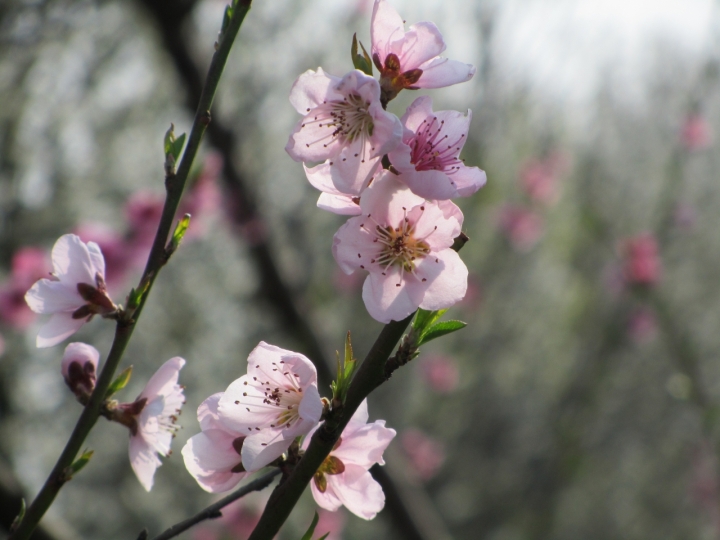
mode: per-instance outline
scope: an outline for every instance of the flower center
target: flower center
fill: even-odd
[[[318,127],[326,127],[332,131],[329,137],[333,140],[337,138],[344,143],[351,143],[360,138],[372,136],[374,127],[373,119],[369,111],[370,103],[357,94],[350,94],[342,100],[336,100],[325,102],[314,110],[315,114],[312,121],[304,123],[302,127],[309,123],[318,123]],[[323,143],[326,148],[329,143]],[[319,142],[327,140],[323,138]]]
[[[433,115],[432,120],[424,119],[410,143],[411,151],[411,162],[415,165],[415,169],[419,171],[434,170],[442,171],[448,174],[452,174],[458,170],[463,162],[458,157],[466,135],[463,132],[457,140],[451,142],[447,134],[441,136],[444,125],[444,120],[438,122],[438,118]]]
[[[407,272],[413,273],[415,269],[415,260],[424,258],[430,251],[430,246],[422,239],[415,238],[414,233],[415,226],[405,217],[397,228],[377,225],[375,231],[376,237],[373,241],[382,245],[379,253],[372,262],[376,262],[382,266],[398,266]]]

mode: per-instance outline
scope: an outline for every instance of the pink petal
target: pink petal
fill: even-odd
[[[403,171],[398,178],[406,184],[412,192],[426,199],[444,200],[459,196],[458,192],[450,177],[442,171],[433,170],[421,171],[416,171],[413,166],[413,170]]]
[[[298,122],[294,128],[285,149],[292,159],[296,161],[315,162],[319,162],[335,156],[340,152],[343,146],[339,137],[334,137],[326,124],[313,122],[312,112]]]
[[[100,248],[98,244],[94,242],[88,242],[87,245],[88,251],[92,264],[94,271],[104,277],[105,275],[105,261],[102,253]],[[94,284],[95,280],[91,283]]]
[[[433,252],[451,247],[455,238],[460,234],[463,220],[463,215],[459,208],[450,201],[440,201],[436,203],[429,201],[424,206],[421,215],[416,207],[408,214],[413,217],[416,213],[421,216],[415,220],[415,237],[424,238]],[[434,253],[430,253],[426,258],[432,258]]]
[[[243,434],[249,434],[257,428],[263,428],[275,422],[279,412],[277,408],[264,406],[262,401],[266,398],[264,391],[253,384],[252,377],[246,375],[233,382],[221,396],[218,402],[218,411],[221,423],[228,428]]]
[[[419,67],[423,70],[422,76],[414,86],[418,88],[423,88],[427,89],[440,88],[467,81],[471,79],[477,70],[474,66],[446,58],[438,57]]]
[[[421,96],[416,98],[407,109],[401,120],[404,126],[414,134],[426,119],[434,114],[432,107],[432,98],[428,96]]]
[[[373,158],[370,148],[371,142],[358,139],[352,144],[344,148],[340,153],[329,160],[329,172],[332,184],[339,193],[358,197],[367,186],[369,181],[379,168],[381,163],[379,156]]]
[[[284,429],[264,429],[257,433],[246,438],[243,444],[242,451],[242,461],[243,465],[247,471],[252,472],[256,471],[264,467],[282,455],[288,448],[297,434],[292,433],[288,434],[293,429]]]
[[[337,497],[332,489],[327,489],[324,493],[319,490],[313,480],[311,480],[310,485],[313,497],[318,506],[326,510],[333,512],[338,510],[342,506],[342,502]]]
[[[351,418],[343,431],[343,436],[351,434],[367,424],[369,417],[367,398],[366,398],[360,404]]]
[[[327,74],[319,67],[317,72],[309,70],[299,76],[292,86],[289,99],[291,103],[298,113],[306,115],[310,112],[306,109],[312,109],[323,103],[323,101],[331,99],[342,99],[343,96],[334,91],[334,86],[340,82],[340,78]]]
[[[73,312],[86,303],[80,296],[75,287],[70,287],[66,284],[59,281],[55,281],[48,279],[41,279],[34,284],[26,294],[25,299],[30,309],[37,313]]]
[[[178,381],[179,371],[185,365],[185,360],[180,357],[173,357],[162,364],[162,365],[149,380],[140,396],[151,399],[156,396],[169,396],[177,392],[176,388]]]
[[[132,468],[141,484],[149,492],[153,485],[153,478],[156,470],[161,464],[161,462],[152,448],[140,437],[134,436],[130,438],[129,447],[129,457]]]
[[[406,33],[402,42],[396,42],[392,44],[391,48],[399,57],[402,72],[418,68],[424,63],[435,58],[445,50],[446,46],[440,33],[436,25],[430,22],[421,22],[411,26]],[[424,72],[419,82],[421,82],[424,76]]]
[[[333,256],[344,273],[350,274],[357,270],[361,264],[369,268],[369,261],[365,260],[370,256],[370,253],[375,253],[376,249],[373,243],[374,236],[368,232],[368,228],[374,227],[374,224],[368,222],[368,227],[364,226],[368,220],[367,216],[362,216],[350,219],[338,230],[334,237],[333,244]]]
[[[332,490],[337,497],[349,511],[366,520],[373,519],[380,510],[384,507],[385,497],[381,487],[365,468],[350,464],[346,466],[345,471],[338,475],[326,475],[328,486],[328,491]]]
[[[77,331],[87,321],[84,319],[73,319],[70,313],[66,313],[61,312],[55,314],[41,327],[36,339],[36,346],[39,348],[45,348],[53,346],[59,343]]]
[[[341,445],[331,453],[346,464],[353,464],[368,469],[376,463],[384,465],[383,453],[392,440],[396,435],[396,431],[385,427],[385,420],[379,420],[371,424],[366,424],[353,432],[347,434],[343,431]]]
[[[333,195],[326,193],[322,193],[319,197],[317,203],[318,208],[340,215],[357,215],[361,213],[360,206],[354,202],[350,196],[338,195]]]
[[[400,321],[417,309],[421,302],[424,285],[418,283],[415,277],[406,273],[397,266],[390,266],[385,271],[386,276],[379,273],[370,273],[363,286],[362,297],[369,314],[375,319],[386,324],[392,320]]]
[[[190,438],[182,450],[185,466],[201,487],[207,491],[215,493],[229,490],[235,487],[247,474],[243,473],[234,473],[230,470],[239,464],[241,459],[232,444],[235,437],[231,434],[220,430],[208,429]]]
[[[392,42],[403,38],[405,34],[403,20],[395,9],[386,0],[376,0],[373,9],[371,20],[371,32],[372,54],[378,53],[382,62],[384,63],[387,55],[391,52],[390,45]]]
[[[60,237],[56,242],[52,250],[52,259],[54,272],[61,282],[75,287],[77,283],[87,283],[93,285],[95,284],[95,269],[90,256],[87,246],[83,243],[79,237],[73,234],[67,234]]]
[[[218,406],[222,393],[216,393],[205,399],[198,408],[197,415],[200,426],[203,431],[209,429],[218,429],[222,424],[219,418]]]
[[[305,389],[304,394],[299,406],[298,411],[299,416],[302,420],[311,422],[314,424],[318,424],[322,415],[323,405],[316,385],[310,385]]]
[[[455,186],[460,197],[465,197],[473,194],[486,184],[487,178],[485,171],[482,170],[477,167],[468,167],[464,165],[460,165],[460,169],[455,171],[451,176],[451,179],[455,182]]]
[[[434,280],[430,281],[419,307],[428,310],[436,310],[448,308],[463,299],[467,290],[467,282],[468,270],[464,263],[456,252],[451,249],[447,249],[434,254],[444,266],[443,270]],[[430,262],[427,258],[420,261],[417,268],[419,273],[423,272],[422,266],[432,265],[434,260]]]
[[[284,349],[261,341],[248,357],[248,376],[260,376],[278,385],[287,386],[291,380],[297,381],[302,389],[311,384],[317,384],[317,373],[314,364],[302,354]],[[284,365],[284,369],[279,368]]]
[[[405,216],[403,208],[410,209],[424,203],[426,200],[414,194],[392,173],[388,171],[382,171],[373,182],[363,193],[360,204],[363,215],[371,215],[375,222],[385,225],[397,226]]]

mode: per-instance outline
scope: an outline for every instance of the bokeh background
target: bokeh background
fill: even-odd
[[[477,65],[476,78],[460,86],[430,91],[436,109],[472,109],[473,119],[463,158],[487,171],[488,186],[460,202],[470,240],[461,253],[471,272],[468,297],[448,314],[468,322],[468,329],[434,342],[370,398],[371,419],[384,418],[399,434],[388,451],[384,477],[397,493],[376,520],[367,523],[347,513],[323,514],[319,532],[333,531],[330,538],[539,540],[550,539],[719,539],[718,459],[720,384],[720,198],[716,136],[720,136],[720,12],[712,0],[446,0],[442,2],[393,1],[408,23],[427,20],[437,23],[448,43],[446,56]],[[349,329],[360,358],[380,331],[359,300],[362,277],[342,275],[331,256],[331,237],[344,220],[315,208],[316,193],[283,149],[297,116],[286,96],[301,72],[320,66],[338,76],[349,70],[352,33],[368,47],[371,0],[256,0],[237,40],[216,99],[214,117],[183,208],[194,215],[189,236],[159,278],[122,364],[134,366],[133,379],[121,398],[132,401],[161,362],[177,354],[188,360],[182,374],[187,400],[173,454],[157,472],[152,493],[146,494],[129,469],[125,428],[100,420],[86,445],[96,451],[90,465],[64,488],[45,520],[42,539],[134,539],[145,526],[153,535],[214,501],[185,471],[179,451],[187,438],[199,430],[194,412],[202,400],[245,372],[247,353],[261,340],[306,353],[320,365],[333,357]],[[173,121],[177,133],[188,131],[201,80],[210,59],[225,4],[215,0],[134,1],[4,0],[0,4],[0,304],[0,511],[5,527],[16,511],[19,494],[32,499],[57,458],[80,411],[59,373],[63,347],[39,350],[33,346],[39,323],[21,299],[29,286],[49,270],[48,250],[60,235],[71,231],[102,244],[108,263],[111,292],[120,303],[139,277],[163,200],[162,136]],[[221,519],[183,535],[198,540],[245,538],[268,493],[259,493],[234,504]],[[114,325],[96,319],[74,337],[108,353]],[[307,493],[279,538],[298,539],[311,520],[314,503]],[[399,116],[419,92],[406,91],[389,108]]]

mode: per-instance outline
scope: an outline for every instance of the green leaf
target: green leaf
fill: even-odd
[[[132,366],[130,366],[122,371],[114,381],[112,382],[105,395],[105,399],[109,399],[109,398],[127,385],[131,377],[132,371]]]
[[[166,132],[164,138],[164,152],[165,156],[171,153],[172,146],[175,140],[174,129],[174,125],[175,124],[171,123],[170,128]]]
[[[424,332],[420,336],[417,346],[419,346],[439,337],[452,333],[465,327],[468,323],[456,320],[452,320],[448,321],[441,321],[431,326]]]
[[[77,473],[85,467],[93,455],[94,451],[90,450],[85,450],[82,455],[69,466],[65,469],[64,476],[64,480],[67,481],[71,479]]]
[[[186,137],[186,133],[183,133],[175,140],[171,143],[170,148],[170,153],[173,157],[174,161],[177,162],[180,155],[182,151]]]
[[[329,536],[330,532],[327,533],[318,539],[319,540],[324,540]]]
[[[319,516],[317,512],[315,512],[314,515],[311,525],[301,539],[302,540],[311,540],[318,522],[319,520]]]
[[[412,324],[412,328],[417,334],[421,335],[448,310],[444,309],[436,311],[429,311],[422,309],[418,309]]]
[[[191,216],[190,214],[185,214],[182,219],[179,220],[174,232],[172,236],[171,243],[173,250],[176,250],[183,238],[189,227]]]
[[[372,76],[373,74],[372,61],[370,57],[361,42],[360,45],[363,51],[363,55],[358,54],[358,41],[356,35],[354,33],[351,49],[351,56],[354,67],[368,75]]]

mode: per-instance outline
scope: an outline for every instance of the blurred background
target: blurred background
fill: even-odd
[[[720,13],[712,0],[446,0],[442,2],[392,1],[408,24],[426,20],[436,22],[448,43],[446,56],[478,66],[471,82],[428,92],[405,91],[388,108],[399,116],[417,95],[431,94],[435,109],[473,109],[471,131],[462,158],[488,172],[488,186],[461,201],[469,242],[461,253],[470,270],[469,295],[448,314],[469,323],[467,329],[433,343],[370,398],[370,419],[384,418],[398,432],[381,473],[389,503],[376,520],[367,523],[345,512],[322,514],[318,533],[332,531],[331,539],[705,539],[720,539],[719,453],[720,431],[720,191],[717,186],[720,103]],[[90,465],[61,491],[38,539],[135,539],[144,526],[155,534],[215,501],[185,472],[179,449],[198,429],[195,412],[202,400],[245,372],[247,354],[261,340],[303,352],[323,367],[350,329],[358,356],[363,357],[382,327],[365,312],[359,293],[363,276],[344,276],[331,257],[332,236],[344,219],[315,208],[317,194],[282,148],[298,116],[287,101],[290,87],[299,73],[320,67],[337,76],[349,71],[352,33],[369,48],[370,0],[257,0],[243,25],[221,82],[211,125],[182,209],[194,215],[188,237],[159,278],[122,365],[134,365],[133,379],[119,399],[131,401],[160,364],[176,354],[188,360],[180,378],[188,396],[173,454],[157,472],[151,494],[144,491],[129,468],[126,430],[100,419],[86,445],[96,451]],[[121,303],[140,275],[164,200],[162,137],[172,121],[178,134],[188,130],[225,6],[217,0],[2,0],[0,8],[0,514],[5,528],[17,511],[18,496],[34,497],[61,451],[81,410],[59,376],[63,346],[39,350],[33,344],[41,321],[23,304],[24,291],[50,270],[49,249],[67,231],[98,242],[106,255],[110,293]],[[203,540],[247,538],[268,491],[230,506],[224,517],[180,537]],[[314,503],[307,492],[279,538],[299,539],[312,518]],[[73,337],[108,352],[115,327],[96,319]]]

